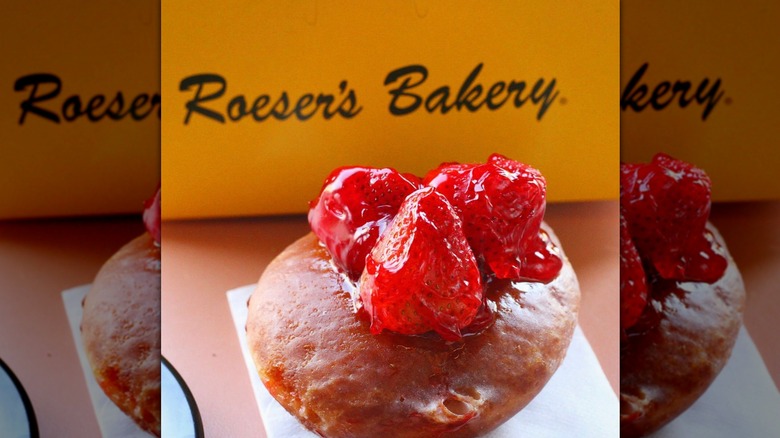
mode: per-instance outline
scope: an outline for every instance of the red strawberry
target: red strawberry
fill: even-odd
[[[462,330],[473,321],[482,303],[483,295],[480,272],[462,229],[461,221],[445,197],[430,188],[424,188],[413,193],[406,198],[399,211],[366,260],[366,266],[360,279],[359,291],[363,306],[371,318],[371,332],[377,334],[386,329],[403,334],[420,334],[434,329],[444,339],[450,341],[460,339]]]
[[[143,219],[146,229],[159,245],[161,242],[161,187],[159,182],[154,196],[145,201],[144,206]]]
[[[446,163],[427,174],[423,182],[446,196],[463,220],[465,234],[477,258],[486,264],[498,278],[511,279],[522,279],[547,282],[556,277],[562,266],[562,261],[546,235],[540,232],[540,226],[544,215],[546,183],[542,175],[534,168],[493,153],[486,164],[468,164]]]
[[[688,163],[674,159],[664,154],[657,154],[649,164],[621,164],[621,204],[632,240],[642,258],[648,260],[661,277],[667,279],[714,282],[722,276],[727,264],[721,250],[705,227],[710,211],[711,181],[704,171]]]
[[[644,269],[636,249],[631,239],[626,222],[621,212],[620,221],[620,287],[621,311],[620,315],[621,329],[626,330],[635,324],[641,315],[647,303],[648,291]]]
[[[402,175],[393,169],[385,168],[381,169],[361,167],[343,167],[333,171],[325,181],[321,192],[317,199],[311,202],[308,217],[312,230],[326,246],[338,267],[344,270],[353,279],[357,279],[364,269],[366,257],[373,247],[379,237],[395,215],[404,199],[419,187],[419,178],[406,174]]]

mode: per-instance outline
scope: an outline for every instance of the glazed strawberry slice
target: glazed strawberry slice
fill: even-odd
[[[148,232],[159,245],[161,242],[161,188],[159,182],[154,196],[145,201],[144,206],[143,218],[144,224]]]
[[[343,167],[333,171],[325,181],[320,195],[310,203],[308,218],[312,230],[328,249],[336,265],[343,270],[354,280],[359,277],[365,266],[365,259],[386,227],[395,215],[406,196],[420,187],[419,177],[400,173],[391,168]]]
[[[720,248],[706,226],[710,211],[711,181],[704,171],[690,164],[659,153],[649,164],[621,164],[621,204],[631,237],[641,257],[649,261],[663,279],[713,282],[721,278],[727,265]]]
[[[647,304],[648,290],[646,282],[646,276],[638,253],[631,239],[626,222],[621,212],[620,221],[620,287],[621,311],[620,315],[621,329],[625,330],[633,326],[638,320]]]
[[[533,168],[494,153],[485,164],[468,164],[446,163],[427,174],[423,182],[446,196],[463,220],[466,237],[480,263],[487,266],[498,278],[527,280],[547,282],[555,278],[563,265],[557,249],[540,229],[545,210],[546,183],[540,172]]]
[[[483,293],[479,269],[462,229],[461,221],[445,197],[431,188],[423,188],[409,195],[367,259],[365,269],[360,279],[359,291],[363,306],[371,320],[371,332],[377,334],[386,329],[403,334],[420,334],[433,330],[446,340],[453,341],[461,338],[461,331],[473,321],[482,303]]]

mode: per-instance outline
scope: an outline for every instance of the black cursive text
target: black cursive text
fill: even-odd
[[[294,116],[301,121],[308,120],[320,112],[323,119],[329,120],[336,116],[348,119],[355,117],[363,108],[358,105],[356,92],[350,88],[347,92],[347,80],[341,81],[339,85],[339,94],[318,93],[315,97],[313,93],[304,93],[296,99],[292,99],[285,90],[273,98],[268,94],[260,94],[248,100],[242,93],[231,98],[224,107],[216,102],[223,97],[227,88],[227,80],[218,74],[198,74],[187,77],[180,82],[180,91],[189,91],[194,89],[194,95],[184,104],[187,111],[184,120],[185,125],[190,122],[192,115],[197,114],[220,123],[226,123],[226,118],[236,123],[249,115],[255,122],[261,122],[271,118],[282,121]]]
[[[24,76],[15,81],[14,90],[20,92],[29,89],[29,95],[20,103],[21,113],[18,124],[23,125],[29,115],[37,116],[43,119],[59,124],[62,120],[72,122],[82,117],[94,122],[104,119],[121,120],[129,116],[133,120],[139,121],[145,119],[157,108],[157,117],[160,118],[160,93],[149,94],[143,93],[137,95],[131,99],[126,99],[122,92],[118,91],[113,97],[109,98],[102,94],[97,94],[88,99],[75,95],[68,96],[59,106],[55,101],[62,89],[62,80],[55,75],[46,73],[38,73]]]
[[[557,83],[554,78],[547,82],[540,78],[530,88],[524,80],[498,81],[489,86],[475,83],[483,67],[483,63],[479,63],[465,79],[456,93],[447,85],[440,86],[428,94],[417,89],[428,79],[428,69],[421,65],[410,65],[391,71],[384,81],[385,86],[398,83],[397,87],[388,91],[392,97],[389,106],[390,113],[397,116],[408,115],[421,108],[430,113],[439,112],[446,115],[450,110],[475,112],[484,107],[491,111],[499,109],[508,102],[516,108],[520,108],[529,101],[538,106],[536,117],[540,121],[559,93],[555,88]]]
[[[648,63],[644,63],[634,74],[626,85],[621,97],[621,109],[624,111],[630,108],[637,112],[641,112],[649,106],[655,110],[661,110],[676,101],[681,108],[685,108],[695,101],[699,105],[704,105],[701,119],[705,121],[725,92],[720,89],[721,82],[719,78],[710,84],[710,79],[704,78],[695,89],[690,81],[677,80],[673,83],[669,81],[664,81],[657,84],[649,95],[649,86],[641,81],[648,68]]]

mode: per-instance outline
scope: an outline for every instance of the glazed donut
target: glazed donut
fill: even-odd
[[[635,326],[628,330],[627,337],[621,348],[621,380],[620,385],[621,437],[641,437],[659,429],[687,409],[701,396],[726,364],[736,340],[744,307],[745,291],[741,276],[720,235],[712,225],[707,226],[723,249],[729,264],[722,277],[715,283],[667,280],[654,276],[649,283],[650,291],[648,305]]]
[[[706,390],[727,362],[738,335],[745,298],[745,291],[740,274],[721,236],[708,220],[711,207],[711,181],[703,169],[661,153],[646,164],[621,164],[621,353],[620,420],[622,437],[641,437],[661,428],[691,406]]]
[[[525,407],[542,388],[561,363],[572,337],[576,323],[580,294],[575,272],[561,250],[563,266],[556,278],[549,283],[494,280],[486,284],[486,297],[494,311],[495,321],[479,334],[465,336],[458,342],[447,342],[434,333],[410,336],[386,332],[376,335],[371,333],[369,320],[355,313],[353,305],[354,283],[335,267],[330,254],[311,233],[288,246],[265,270],[250,301],[246,328],[249,348],[261,380],[274,398],[307,428],[324,437],[354,437],[383,436],[406,437],[476,437],[494,429]],[[552,242],[561,247],[550,229],[542,225]]]
[[[97,382],[110,400],[143,429],[159,437],[161,433],[160,332],[160,248],[147,233],[126,244],[102,266],[84,300],[81,333],[86,354]]]

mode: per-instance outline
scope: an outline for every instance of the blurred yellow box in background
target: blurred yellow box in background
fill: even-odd
[[[143,209],[143,201],[152,195],[160,176],[160,54],[159,47],[160,1],[98,2],[82,0],[56,0],[4,4],[0,27],[7,36],[0,47],[0,133],[0,219],[105,214],[138,213]]]
[[[646,162],[657,152],[663,151],[677,158],[695,163],[709,174],[713,182],[713,199],[721,201],[780,199],[780,187],[776,177],[780,163],[780,90],[776,85],[780,62],[776,54],[780,41],[780,27],[775,19],[780,13],[780,3],[768,1],[722,2],[664,0],[651,2],[624,2],[622,6],[621,65],[621,159],[626,162]]]
[[[164,218],[222,217],[305,212],[332,168],[347,165],[390,167],[420,175],[444,161],[479,162],[495,151],[539,168],[548,180],[548,200],[556,201],[618,198],[619,112],[619,2],[591,2],[574,7],[567,2],[474,2],[380,1],[346,5],[335,1],[253,2],[163,1],[162,45],[163,141],[162,169]]]

